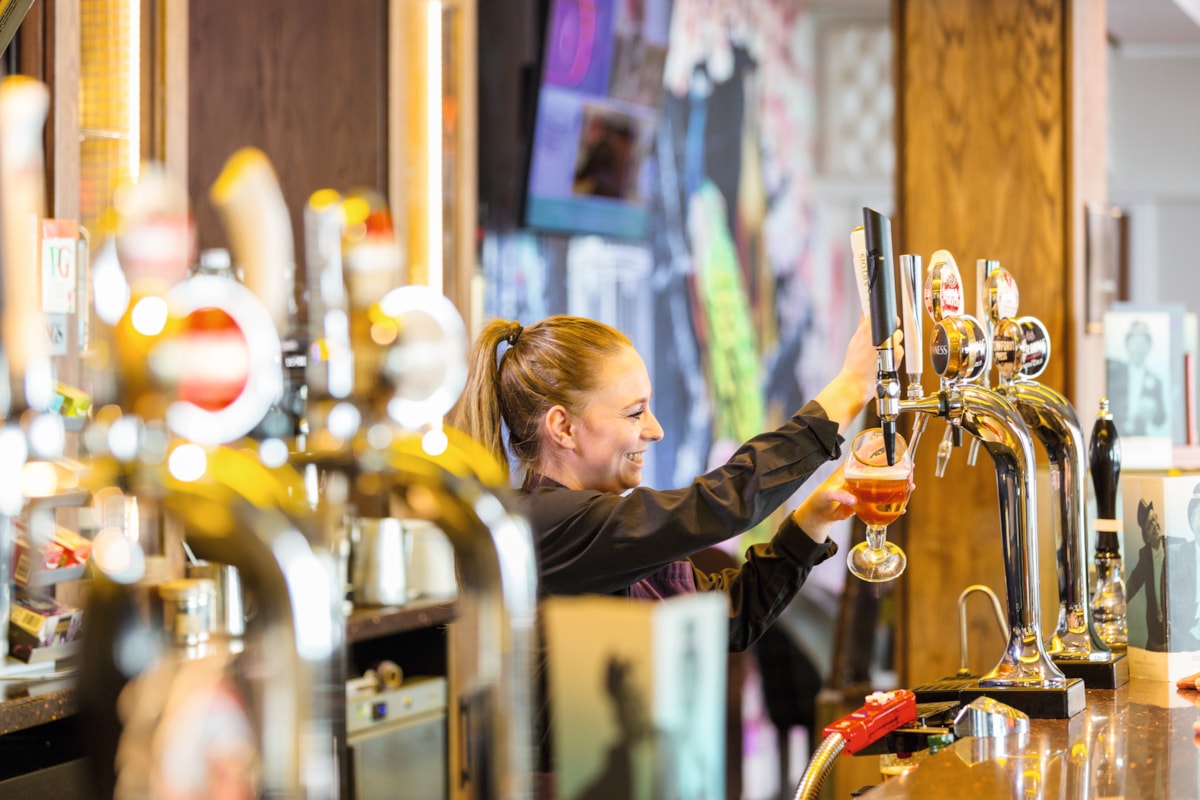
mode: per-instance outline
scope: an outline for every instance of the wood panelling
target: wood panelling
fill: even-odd
[[[1105,0],[1070,2],[1070,45],[1067,66],[1072,108],[1069,123],[1069,172],[1068,211],[1071,233],[1068,245],[1071,281],[1068,288],[1075,313],[1071,320],[1068,347],[1060,350],[1071,371],[1066,377],[1068,396],[1076,406],[1085,429],[1089,431],[1105,389],[1104,334],[1086,331],[1086,279],[1085,210],[1090,205],[1101,208],[1107,204],[1108,162],[1107,14]]]
[[[262,148],[274,164],[291,213],[298,265],[302,265],[301,211],[311,192],[326,187],[343,191],[360,185],[387,192],[386,116],[387,112],[387,0],[356,0],[352,3],[333,3],[323,0],[195,0],[188,5],[188,184],[195,210],[201,247],[226,246],[225,235],[206,195],[228,156],[243,146]],[[297,269],[297,283],[303,281],[303,270]]]
[[[188,27],[188,10],[186,5],[178,0],[160,0],[155,16],[157,33],[155,58],[156,72],[155,78],[157,102],[154,107],[157,156],[166,165],[168,172],[186,183],[189,175],[188,162]]]
[[[79,0],[44,0],[31,6],[11,44],[16,47],[18,72],[45,82],[51,91],[51,109],[44,129],[43,140],[45,155],[47,214],[61,218],[77,218],[79,213],[78,174],[79,108],[77,98],[79,83]]]
[[[1070,209],[1072,96],[1068,81],[1072,23],[1069,0],[897,0],[894,6],[898,42],[898,164],[896,253],[919,253],[926,261],[940,247],[953,253],[963,273],[967,298],[974,298],[976,258],[998,259],[1013,274],[1020,288],[1020,314],[1037,316],[1047,327],[1058,349],[1042,381],[1066,392],[1073,324],[1073,228],[1083,216]],[[956,598],[971,583],[985,583],[1004,596],[995,472],[982,450],[976,467],[967,466],[967,446],[955,452],[944,479],[934,477],[935,451],[944,425],[934,420],[917,455],[916,489],[904,522],[910,564],[903,591],[901,646],[902,680],[908,685],[955,673],[958,665]],[[985,601],[975,600],[970,617],[971,666],[975,672],[991,669],[999,659],[1004,645]],[[1051,632],[1057,606],[1051,528],[1040,526],[1043,632]],[[926,363],[926,389],[936,381]]]

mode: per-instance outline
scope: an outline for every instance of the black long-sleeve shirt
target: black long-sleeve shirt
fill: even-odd
[[[632,585],[669,565],[754,527],[786,501],[821,464],[840,456],[841,437],[819,404],[813,401],[776,430],[746,441],[725,464],[694,480],[688,487],[675,490],[636,488],[625,494],[566,488],[535,475],[525,506],[537,544],[541,591],[547,595],[595,593],[627,593]],[[816,543],[788,516],[769,542],[748,548],[744,565],[711,573],[692,567],[697,591],[724,591],[730,599],[730,650],[741,651],[755,641],[789,604],[814,566],[835,553],[833,542]]]
[[[539,562],[540,590],[544,596],[592,593],[628,594],[631,586],[678,561],[754,527],[782,505],[821,464],[840,457],[841,436],[820,405],[813,400],[777,430],[759,435],[742,445],[726,463],[677,490],[634,489],[625,494],[570,489],[538,475],[529,476],[524,510],[533,528]],[[815,543],[788,515],[770,542],[749,547],[744,565],[709,573],[691,564],[697,591],[724,591],[730,600],[729,651],[741,651],[752,645],[787,607],[815,565],[836,553],[834,542]],[[544,650],[537,666],[539,770],[552,771]]]

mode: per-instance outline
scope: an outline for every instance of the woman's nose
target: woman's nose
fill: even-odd
[[[653,412],[648,412],[649,423],[642,436],[652,441],[660,441],[664,436],[664,431]]]

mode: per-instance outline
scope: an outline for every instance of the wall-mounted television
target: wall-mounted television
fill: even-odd
[[[524,224],[531,229],[570,234],[594,234],[635,240],[646,236],[649,217],[649,200],[654,174],[652,159],[655,130],[663,96],[663,78],[670,20],[671,0],[549,0],[524,201]]]

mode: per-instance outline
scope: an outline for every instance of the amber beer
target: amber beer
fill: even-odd
[[[908,473],[902,473],[899,477],[889,476],[847,477],[845,481],[847,488],[858,500],[855,510],[856,515],[867,525],[886,527],[896,520],[904,511],[910,492],[910,483]]]

